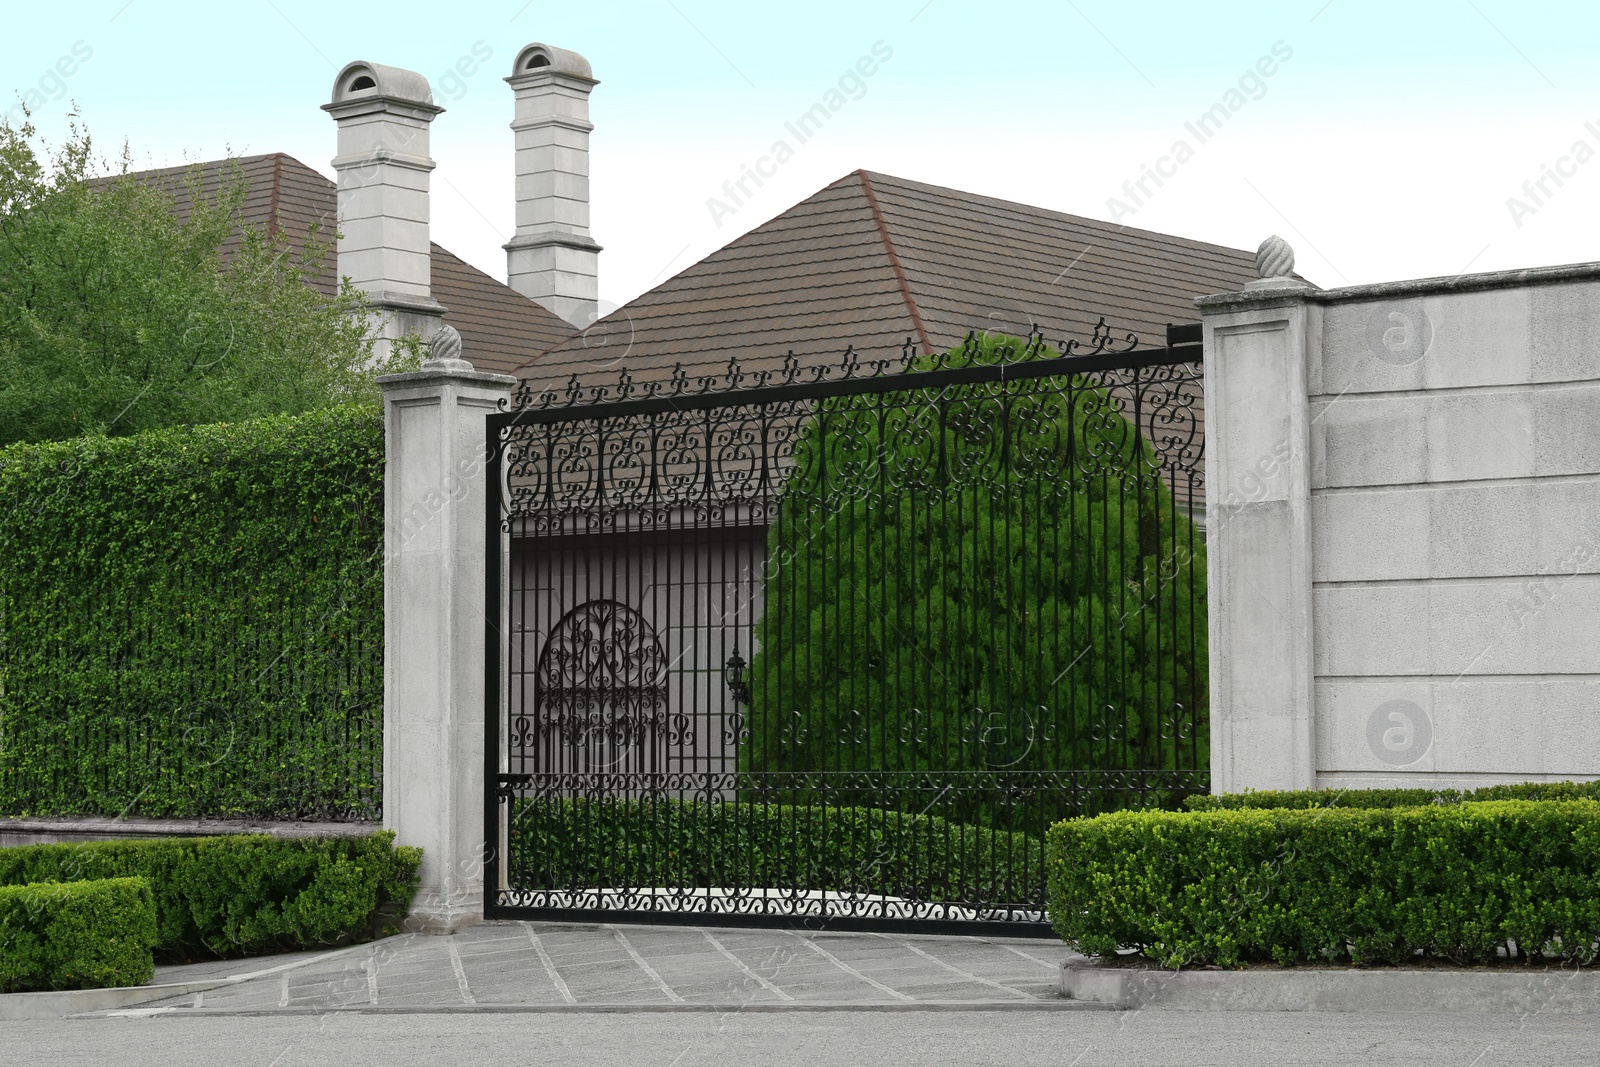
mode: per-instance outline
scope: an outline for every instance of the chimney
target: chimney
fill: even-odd
[[[536,43],[522,49],[507,80],[515,94],[516,198],[516,234],[506,246],[509,286],[581,329],[596,318],[598,298],[597,262],[600,246],[590,237],[588,96],[596,84],[589,63],[577,53]]]
[[[338,152],[332,162],[338,177],[337,205],[340,237],[337,244],[337,272],[364,291],[380,318],[374,355],[386,358],[397,340],[412,332],[430,342],[446,310],[432,298],[429,223],[429,173],[436,165],[430,157],[430,123],[443,109],[434,105],[428,81],[418,73],[357,60],[344,67],[335,80],[331,102],[322,106],[338,123]]]

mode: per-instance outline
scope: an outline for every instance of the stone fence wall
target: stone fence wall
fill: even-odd
[[[1213,789],[1463,785],[1600,777],[1600,264],[1318,291],[1291,277],[1282,242],[1271,238],[1261,256],[1279,260],[1244,292],[1204,298],[1211,652]]]
[[[46,844],[76,844],[95,841],[204,836],[224,834],[265,834],[277,837],[312,837],[345,836],[370,833],[382,827],[377,822],[292,822],[246,819],[203,819],[189,820],[85,817],[81,818],[0,818],[0,847]]]

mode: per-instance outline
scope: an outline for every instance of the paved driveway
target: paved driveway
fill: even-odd
[[[799,1010],[841,1007],[1085,1008],[1058,998],[1058,964],[1076,955],[1063,944],[1045,940],[663,926],[495,922],[451,936],[405,935],[332,953],[160,968],[156,983],[195,982],[254,973],[254,977],[158,1001],[140,1010],[189,1013],[366,1011],[583,1010]]]

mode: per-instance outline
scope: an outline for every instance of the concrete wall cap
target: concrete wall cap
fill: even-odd
[[[245,818],[231,819],[169,819],[92,817],[73,818],[0,818],[0,836],[33,835],[69,838],[89,837],[104,838],[127,837],[181,837],[250,834],[265,834],[284,837],[355,835],[371,833],[381,828],[381,823],[358,821],[336,823],[307,821],[287,821]]]
[[[416,105],[433,106],[433,99],[427,78],[416,72],[365,61],[353,61],[345,66],[335,78],[331,103],[335,105],[364,100],[387,99]]]
[[[598,84],[594,78],[590,64],[583,56],[575,52],[539,43],[530,43],[519,52],[514,63],[512,73],[506,80],[514,85],[524,77],[542,74],[561,74]]]
[[[1296,300],[1322,304],[1331,304],[1377,300],[1395,297],[1446,294],[1580,282],[1600,281],[1600,262],[1582,263],[1357,285],[1331,289],[1318,289],[1308,283],[1296,290],[1272,289],[1206,295],[1195,299],[1196,307],[1207,310],[1246,306],[1268,306],[1273,301],[1288,303]]]
[[[1194,300],[1195,306],[1203,311],[1219,311],[1281,307],[1286,307],[1305,303],[1323,292],[1310,284],[1289,279],[1272,279],[1276,283],[1289,282],[1293,283],[1258,287],[1248,282],[1246,291],[1215,294],[1199,297]]]
[[[381,375],[374,380],[387,392],[392,388],[405,388],[433,381],[450,380],[497,387],[509,390],[519,384],[516,376],[476,370],[424,365],[422,370]]]

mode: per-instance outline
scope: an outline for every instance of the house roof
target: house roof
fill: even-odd
[[[862,170],[847,175],[516,370],[539,389],[558,386],[573,374],[602,381],[623,365],[638,382],[669,376],[678,362],[692,375],[723,371],[733,356],[748,370],[776,367],[791,350],[803,365],[837,360],[849,345],[866,359],[898,355],[908,338],[923,352],[957,346],[969,331],[991,330],[1025,337],[1036,323],[1048,341],[1089,337],[1102,314],[1117,335],[1134,331],[1146,346],[1161,346],[1166,324],[1196,322],[1195,297],[1239,288],[1256,275],[1253,253],[1132,228]]]
[[[444,320],[462,334],[465,355],[480,369],[507,373],[533,356],[573,336],[573,327],[550,311],[468,264],[436,243],[431,245],[432,296],[447,309]],[[330,237],[337,219],[336,183],[290,156],[276,153],[199,163],[202,195],[214,196],[232,167],[247,188],[240,209],[240,221],[284,236],[292,247],[302,248],[314,225]],[[138,176],[159,184],[175,197],[178,217],[187,217],[190,206],[188,188],[182,180],[190,166],[140,172]],[[332,254],[311,284],[327,295],[335,294],[339,282]],[[237,230],[224,244],[222,254],[225,263],[239,246]]]

